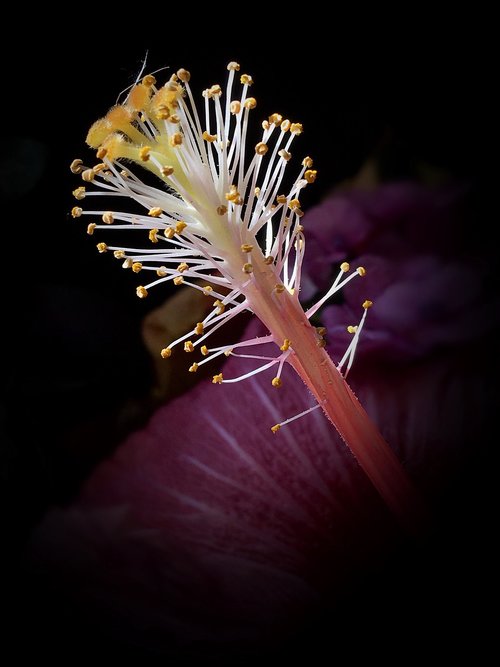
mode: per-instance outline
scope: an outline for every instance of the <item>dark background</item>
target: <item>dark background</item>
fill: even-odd
[[[163,66],[190,69],[194,92],[225,79],[225,63],[236,59],[255,79],[254,91],[262,117],[277,111],[305,125],[300,150],[313,156],[320,176],[302,203],[312,205],[332,187],[353,176],[369,155],[378,154],[386,178],[416,177],[423,164],[473,184],[478,212],[487,216],[489,170],[487,166],[494,129],[489,122],[487,55],[471,45],[475,31],[433,28],[431,19],[422,29],[400,21],[398,30],[361,35],[356,27],[333,22],[321,38],[299,22],[269,35],[264,26],[227,40],[218,36],[231,28],[211,24],[206,33],[192,35],[184,17],[149,39],[134,26],[122,31],[112,24],[98,28],[74,27],[70,20],[66,34],[54,31],[27,38],[3,56],[6,92],[0,165],[2,212],[3,325],[1,411],[4,566],[3,600],[10,622],[8,631],[14,648],[40,656],[65,656],[84,635],[83,654],[118,657],[131,651],[81,629],[73,615],[65,623],[63,611],[58,617],[59,628],[46,627],[40,593],[21,567],[23,550],[33,528],[51,505],[69,503],[97,462],[112,451],[125,434],[145,421],[150,409],[151,364],[140,339],[140,323],[145,313],[166,297],[153,292],[146,302],[136,299],[134,276],[120,270],[109,256],[99,256],[82,222],[67,215],[74,203],[70,192],[79,184],[68,168],[73,157],[92,158],[83,142],[89,125],[115,102],[119,92],[133,82],[147,53],[146,73]],[[441,559],[456,558],[457,581],[474,606],[483,600],[479,587],[490,588],[488,558],[469,548],[472,540],[483,554],[488,548],[489,515],[486,511],[478,525],[468,520],[468,539],[461,543],[457,524],[435,544]],[[471,470],[468,501],[464,497],[462,511],[489,503],[488,484],[478,483]],[[486,568],[479,582],[467,580],[463,567]],[[453,597],[442,611],[443,625],[450,616]],[[403,565],[392,563],[396,577]],[[353,602],[348,611],[360,613]]]

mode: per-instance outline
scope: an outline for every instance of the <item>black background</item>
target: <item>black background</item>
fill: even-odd
[[[138,16],[137,24],[102,19],[83,8],[81,17],[66,20],[64,29],[43,29],[29,36],[12,23],[15,46],[5,49],[1,168],[3,305],[2,394],[3,531],[5,564],[4,599],[10,642],[19,655],[61,658],[82,655],[118,658],[131,654],[131,648],[115,645],[78,627],[74,616],[57,615],[58,629],[43,620],[44,601],[20,564],[30,532],[52,504],[69,502],[98,460],[107,455],[126,433],[145,419],[152,368],[140,341],[139,324],[146,311],[165,298],[164,293],[142,302],[135,297],[135,281],[106,257],[99,257],[81,222],[67,215],[74,203],[70,192],[77,184],[68,167],[74,157],[91,157],[83,142],[89,125],[115,102],[118,92],[132,83],[147,56],[146,72],[162,67],[190,69],[195,92],[224,79],[226,62],[236,59],[255,79],[254,91],[263,117],[276,110],[304,124],[303,151],[313,156],[320,175],[305,204],[314,204],[333,186],[354,174],[369,154],[383,151],[386,177],[412,177],[422,161],[473,183],[479,208],[487,215],[490,147],[496,130],[489,120],[489,54],[475,41],[481,34],[472,24],[436,24],[430,15],[418,26],[411,17],[390,17],[361,31],[359,25],[329,16],[308,16],[309,24],[283,15],[286,9],[266,10],[255,27],[232,16],[222,21],[217,8],[211,9],[204,29],[193,29],[186,17]],[[434,580],[430,548],[409,564],[391,563],[374,588],[346,604],[347,613],[362,619],[364,628],[381,611],[370,595],[402,606],[388,614],[388,628],[378,619],[377,632],[386,631],[388,643],[402,629],[395,623],[400,613],[409,616],[408,628],[419,624],[416,606],[425,604],[422,614],[430,614],[441,649],[457,647],[470,626],[471,643],[488,640],[488,623],[481,608],[491,586],[491,487],[473,469],[458,514],[460,518],[431,546],[440,565],[449,563],[449,575],[437,609],[430,596],[440,583]],[[417,564],[413,600],[402,600],[396,593],[398,575]],[[457,598],[478,610],[474,627],[456,611]],[[416,631],[404,636],[408,642],[423,645],[426,639]],[[153,663],[147,653],[134,656]]]

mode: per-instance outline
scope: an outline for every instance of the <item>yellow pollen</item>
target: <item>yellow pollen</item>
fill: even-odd
[[[269,116],[268,121],[269,125],[273,124],[277,126],[280,126],[283,121],[283,117],[281,114],[277,113],[273,113],[273,114]]]
[[[272,386],[278,388],[282,386],[282,381],[279,377],[275,377],[274,379],[273,377],[272,383],[271,381]]]
[[[306,167],[308,169],[312,168],[313,165],[313,161],[311,157],[308,156],[304,158],[302,162],[302,166]]]
[[[203,356],[207,356],[209,354],[209,350],[206,345],[202,345],[200,349],[201,353]]]
[[[271,427],[271,431],[274,433],[277,433],[281,427],[280,424],[277,424]]]
[[[274,288],[274,291],[278,294],[280,294],[284,292],[285,290],[285,288],[283,284],[276,284]]]
[[[104,253],[107,251],[108,247],[106,243],[105,243],[102,242],[97,244],[97,248],[99,252],[100,253]]]
[[[348,262],[343,262],[340,266],[341,271],[342,271],[345,273],[349,271],[350,270],[350,266]]]
[[[94,223],[90,223],[87,228],[87,234],[92,235],[96,227],[96,224]]]
[[[169,240],[173,238],[175,234],[175,230],[172,228],[168,228],[164,230],[164,236]]]
[[[366,275],[366,269],[363,267],[361,266],[356,269],[356,270],[358,274],[362,277]]]
[[[224,312],[225,308],[225,304],[221,301],[218,299],[213,303],[213,307],[217,309],[217,314],[221,314]]]
[[[72,193],[74,197],[78,200],[82,200],[85,197],[86,191],[84,186],[79,186],[81,187],[76,188]]]
[[[303,127],[301,123],[292,123],[290,129],[292,133],[298,135],[302,133],[303,131]]]
[[[247,274],[249,274],[253,273],[253,265],[250,263],[245,263],[242,268],[242,271]]]
[[[181,133],[179,132],[175,132],[177,133],[172,134],[170,138],[170,144],[172,147],[176,147],[182,144],[183,138]]]
[[[230,106],[230,110],[232,114],[237,115],[241,110],[241,102],[237,100],[231,102]]]
[[[182,221],[178,221],[175,227],[175,233],[177,234],[181,234],[187,226],[187,225],[184,221],[180,220]]]
[[[216,210],[218,215],[222,216],[226,214],[228,209],[227,208],[227,207],[223,205],[219,205]]]
[[[174,172],[174,168],[171,166],[163,166],[161,169],[161,174],[166,177],[167,177],[173,174]]]
[[[149,235],[148,233],[149,240],[153,243],[158,243],[158,237],[157,239],[158,231],[160,231],[156,228],[154,228],[149,230]]]
[[[217,138],[217,135],[214,135],[210,134],[205,130],[202,135],[203,140],[204,140],[210,143],[214,142]]]
[[[278,204],[286,204],[287,202],[287,196],[285,195],[279,195],[278,194],[277,199]]]
[[[96,154],[97,158],[102,160],[107,154],[108,152],[106,148],[101,146],[97,151]]]
[[[173,280],[174,285],[179,286],[184,283],[184,278],[181,276],[176,276]]]
[[[251,76],[247,74],[243,74],[240,78],[240,82],[245,85],[249,85],[249,86],[253,84],[253,80]]]
[[[77,174],[81,174],[84,169],[82,160],[80,159],[76,159],[71,162],[70,169],[72,173]]]
[[[197,363],[193,363],[189,368],[189,372],[194,373],[198,370],[198,365]]]
[[[164,277],[168,275],[168,273],[166,269],[166,267],[162,266],[163,267],[159,267],[156,271],[157,276],[160,277]]]
[[[192,342],[193,341],[186,341],[184,344],[184,351],[190,353],[192,353],[194,350],[194,346]]]
[[[195,330],[195,334],[198,335],[202,335],[204,330],[204,326],[203,322],[198,322],[196,325]]]
[[[133,272],[135,273],[139,273],[141,271],[143,266],[141,262],[134,262],[131,267]]]
[[[268,151],[268,146],[263,142],[259,142],[255,147],[255,151],[258,155],[262,156],[266,154]]]
[[[316,327],[316,331],[319,336],[325,336],[327,332],[327,330],[325,327],[319,326],[321,327]]]
[[[282,149],[278,151],[279,156],[283,158],[285,161],[289,161],[291,157],[291,153],[285,150],[286,149]]]
[[[181,273],[185,271],[189,268],[188,264],[185,262],[181,262],[177,267],[177,271],[178,271]]]
[[[227,70],[231,70],[238,71],[240,70],[240,64],[234,61],[230,61],[227,66]]]
[[[267,120],[263,120],[261,124],[261,125],[264,130],[268,130],[270,126],[270,124]]]
[[[317,347],[323,348],[326,347],[326,340],[322,338],[321,338],[316,341]]]
[[[283,345],[279,347],[281,351],[286,351],[290,348],[291,342],[289,339],[284,339]]]
[[[244,105],[246,109],[253,109],[257,106],[257,102],[255,98],[251,97],[250,97],[245,100]]]
[[[357,326],[349,325],[347,328],[348,333],[352,334],[356,333],[356,332],[358,328]]]
[[[264,262],[266,265],[270,265],[273,264],[274,260],[274,257],[270,255],[265,257]]]
[[[203,288],[203,294],[207,296],[211,292],[213,291],[213,287],[209,285],[205,285]]]
[[[95,172],[91,169],[87,169],[83,171],[81,175],[83,180],[87,182],[91,182],[93,181],[95,176]]]
[[[213,376],[212,383],[215,384],[222,384],[223,380],[223,374],[221,373],[218,374]]]
[[[112,212],[108,211],[107,211],[103,213],[102,218],[103,222],[108,225],[113,223],[114,221],[114,217]]]
[[[106,164],[101,162],[102,163],[99,163],[92,168],[92,170],[95,175],[100,173],[107,169],[107,165]]]
[[[230,187],[230,191],[227,193],[225,193],[225,199],[234,203],[241,203],[241,197],[235,185],[231,185]]]
[[[300,208],[300,201],[297,199],[291,199],[288,205],[291,210],[296,210]]]
[[[148,293],[145,287],[141,286],[138,286],[136,289],[136,293],[139,298],[146,298],[148,295]]]
[[[366,310],[373,306],[373,302],[370,300],[365,300],[362,305],[362,307]]]
[[[171,349],[167,347],[168,348],[163,348],[160,353],[161,357],[165,359],[170,357],[172,353],[172,351]]]
[[[180,118],[177,114],[173,114],[169,116],[168,121],[173,124],[177,124],[180,123]]]
[[[260,187],[255,187],[254,192],[255,196],[259,196],[261,191]]]
[[[148,211],[148,215],[152,217],[160,217],[162,213],[162,209],[159,207],[153,207]]]
[[[125,259],[126,256],[124,250],[115,250],[113,253],[114,257],[117,259]]]
[[[211,97],[215,96],[219,96],[222,94],[222,90],[219,84],[215,84],[209,89],[209,93]]]
[[[242,244],[241,247],[241,251],[244,253],[250,253],[253,249],[254,246],[250,244]]]
[[[305,180],[310,184],[315,182],[317,175],[317,170],[313,170],[309,169],[305,171],[304,176]]]
[[[170,110],[166,104],[159,104],[155,111],[156,115],[157,118],[161,120],[166,120],[169,118],[170,114]]]
[[[75,206],[75,207],[72,208],[71,213],[72,217],[75,218],[81,217],[82,213],[83,213],[83,209],[80,207]]]

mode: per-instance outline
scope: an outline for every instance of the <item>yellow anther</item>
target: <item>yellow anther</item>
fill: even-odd
[[[160,171],[161,171],[161,174],[165,177],[167,177],[173,174],[174,172],[174,168],[171,166],[163,166]]]
[[[262,128],[267,131],[268,130],[269,130],[270,125],[268,121],[267,120],[263,120],[261,124]]]
[[[311,157],[307,156],[302,160],[302,166],[306,167],[308,169],[312,168],[313,164],[313,160]]]
[[[213,287],[209,285],[205,285],[203,288],[203,294],[207,296],[208,295],[213,291]]]
[[[120,174],[124,179],[129,177],[129,173],[125,170],[123,168],[120,172]]]
[[[100,253],[104,253],[107,251],[108,247],[106,243],[105,243],[102,242],[97,244],[97,248],[99,252]]]
[[[278,155],[284,159],[285,161],[289,161],[291,157],[291,153],[285,150],[286,149],[282,149],[278,151]]]
[[[148,212],[148,214],[149,216],[157,218],[161,216],[162,212],[162,209],[159,207],[152,207]]]
[[[319,336],[325,336],[327,332],[327,330],[325,327],[321,326],[317,327],[316,326],[316,331]]]
[[[221,205],[219,206],[218,206],[216,210],[218,215],[222,216],[226,214],[228,209],[227,210],[227,206]]]
[[[167,347],[168,348],[163,348],[160,353],[161,357],[165,359],[170,357],[172,353],[172,351],[171,349]]]
[[[225,194],[225,199],[234,203],[241,203],[241,197],[235,185],[231,185],[230,187],[230,191],[226,193]]]
[[[168,275],[168,272],[166,268],[167,267],[161,266],[156,271],[157,276],[160,277],[164,277]]]
[[[291,199],[288,205],[291,210],[295,210],[300,209],[300,201],[297,199]]]
[[[76,159],[71,162],[70,169],[72,173],[77,174],[81,174],[84,169],[82,160],[80,159]]]
[[[142,270],[143,266],[141,262],[133,262],[132,267],[131,267],[133,272],[135,273],[139,273]]]
[[[253,249],[254,246],[250,244],[242,244],[241,247],[241,252],[246,253],[250,253]]]
[[[268,145],[263,142],[259,142],[255,147],[255,151],[258,155],[262,156],[266,154],[268,151]]]
[[[82,217],[81,216],[83,212],[83,209],[80,207],[74,206],[71,211],[71,216],[74,218]]]
[[[347,328],[348,333],[352,334],[356,333],[356,332],[358,328],[357,326],[349,325]]]
[[[274,113],[269,116],[268,121],[269,125],[273,124],[277,126],[280,126],[283,121],[283,116],[278,113]]]
[[[274,263],[274,257],[270,255],[264,258],[264,262],[266,265],[270,265]]]
[[[209,90],[210,97],[219,96],[222,94],[222,90],[219,84],[214,84]]]
[[[373,302],[370,300],[365,300],[362,305],[362,307],[366,310],[373,306]]]
[[[343,262],[340,266],[341,271],[345,273],[346,273],[350,270],[350,266],[348,262]]]
[[[179,286],[184,283],[184,278],[181,276],[176,276],[173,280],[174,285]]]
[[[225,310],[225,304],[221,301],[218,299],[213,303],[213,307],[217,309],[216,312],[218,314],[222,314]]]
[[[304,176],[304,177],[308,184],[314,183],[317,177],[317,170],[313,170],[309,169],[305,171]]]
[[[261,190],[261,188],[257,186],[256,188],[255,186],[254,192],[255,196],[259,197]]]
[[[177,71],[177,76],[181,81],[185,82],[189,82],[189,81],[191,77],[190,72],[183,68],[182,68]]]
[[[185,262],[181,262],[177,267],[177,271],[178,271],[181,273],[185,271],[189,268],[188,264]]]
[[[293,135],[294,134],[298,135],[302,133],[303,131],[303,127],[301,123],[292,123],[290,129]]]
[[[148,293],[145,287],[141,286],[138,286],[136,289],[136,293],[139,298],[146,298],[148,295]]]
[[[156,117],[160,120],[167,120],[170,116],[170,111],[169,107],[165,104],[160,104],[155,108],[155,113]]]
[[[96,227],[96,224],[94,223],[90,223],[87,228],[87,234],[92,235]]]
[[[201,346],[200,351],[203,356],[207,356],[209,354],[209,350],[206,345],[202,345],[204,346]]]
[[[282,386],[282,380],[278,377],[274,377],[276,378],[273,378],[271,383],[273,387],[274,387],[278,388]]]
[[[180,118],[177,114],[173,114],[169,116],[168,121],[173,124],[177,124],[180,123]]]
[[[289,339],[284,339],[283,345],[280,346],[280,350],[284,352],[285,351],[286,351],[290,348],[291,342]]]
[[[130,258],[126,258],[124,262],[122,264],[122,268],[127,269],[127,270],[131,268],[133,264],[133,260]]]
[[[222,384],[223,380],[223,374],[221,373],[214,375],[212,381],[213,384]]]
[[[276,284],[274,288],[274,291],[278,294],[282,294],[285,290],[285,288],[283,284]]]
[[[187,226],[187,224],[183,221],[181,220],[176,223],[175,229],[175,233],[177,234],[181,234]]]
[[[146,87],[150,87],[155,85],[156,83],[156,79],[153,75],[149,74],[143,78],[142,82]]]
[[[164,230],[164,236],[169,240],[173,238],[175,234],[175,230],[173,228],[169,227]]]
[[[184,350],[185,352],[192,353],[194,350],[195,349],[193,344],[192,341],[185,341],[184,346]]]
[[[242,268],[242,271],[247,274],[249,274],[253,273],[253,265],[250,263],[245,263]]]
[[[236,115],[236,114],[240,113],[241,109],[241,102],[237,100],[231,102],[230,106],[230,110],[232,114]]]
[[[114,221],[114,217],[112,212],[111,211],[107,211],[102,214],[102,219],[105,224],[112,224]]]
[[[280,129],[284,132],[286,132],[290,130],[291,126],[291,122],[287,119],[286,119],[282,121],[280,125]]]
[[[117,259],[125,259],[126,256],[124,250],[115,250],[113,253],[114,257]]]
[[[204,331],[204,326],[203,322],[198,322],[196,325],[195,330],[195,334],[198,335],[202,335]]]
[[[92,170],[95,175],[100,173],[107,169],[107,165],[106,164],[101,162],[101,163],[96,164],[92,169]]]
[[[362,277],[366,275],[366,269],[363,267],[361,266],[356,269],[356,270],[358,274]]]
[[[274,433],[277,433],[281,427],[281,425],[279,424],[277,424],[271,427],[271,431]]]
[[[283,195],[278,195],[276,200],[278,204],[286,204],[287,202],[287,196],[282,194]]]
[[[228,349],[224,351],[224,355],[227,357],[231,356],[232,352],[232,349]]]
[[[149,235],[148,233],[149,240],[153,243],[158,243],[158,237],[157,239],[158,231],[160,231],[156,228],[154,228],[149,230]]]
[[[108,152],[106,148],[101,146],[102,147],[99,147],[96,153],[97,158],[101,160],[106,156]]]
[[[255,98],[251,97],[250,97],[245,100],[244,105],[246,109],[253,109],[257,106],[257,102]]]
[[[198,365],[197,363],[193,363],[189,368],[189,372],[194,373],[198,370]]]
[[[181,133],[180,132],[176,132],[170,136],[170,144],[173,148],[174,147],[181,145],[183,141],[183,137]]]
[[[217,138],[217,135],[214,135],[210,134],[205,130],[202,135],[203,140],[204,140],[210,143],[214,142]]]
[[[227,70],[231,70],[238,71],[240,70],[240,64],[234,61],[230,61],[227,66]]]
[[[321,338],[316,341],[317,348],[318,347],[322,348],[326,347],[326,340],[322,338]]]
[[[240,82],[245,85],[249,85],[249,86],[253,84],[253,80],[251,76],[247,74],[243,74],[240,78]]]
[[[91,169],[85,169],[81,174],[83,180],[87,182],[91,182],[94,180],[95,174],[93,170]]]

